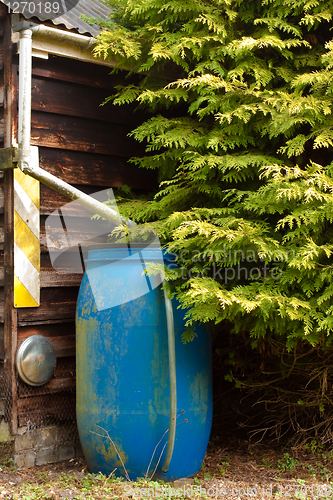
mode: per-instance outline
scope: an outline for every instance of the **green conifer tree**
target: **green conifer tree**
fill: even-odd
[[[309,346],[327,351],[333,340],[333,125],[332,106],[333,84],[332,0],[165,0],[108,0],[114,14],[99,37],[95,53],[118,60],[116,69],[131,68],[130,73],[139,75],[138,83],[119,88],[117,95],[109,98],[116,105],[137,104],[138,108],[150,112],[152,116],[133,131],[132,136],[146,145],[146,157],[132,159],[139,167],[159,170],[160,188],[154,199],[147,201],[122,199],[125,214],[141,223],[154,224],[167,247],[178,254],[181,266],[176,276],[174,271],[166,276],[173,283],[182,306],[190,308],[187,317],[189,326],[195,321],[229,324],[231,333],[246,335],[253,348],[259,348],[262,342],[277,343],[289,352]]]

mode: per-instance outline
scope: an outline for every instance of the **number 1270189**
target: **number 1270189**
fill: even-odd
[[[9,12],[26,15],[30,14],[31,15],[54,15],[67,12],[67,8],[63,0],[60,4],[60,2],[46,2],[42,1],[38,2],[28,1],[11,1],[7,3],[9,8]]]

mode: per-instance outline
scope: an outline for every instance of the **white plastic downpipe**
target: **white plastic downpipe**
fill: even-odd
[[[31,102],[32,48],[32,29],[24,29],[19,32],[20,36],[19,41],[20,50],[19,65],[19,102],[18,125],[18,154],[16,159],[22,172],[33,177],[54,190],[72,200],[76,200],[80,204],[115,224],[119,225],[123,221],[128,227],[132,227],[136,225],[133,221],[127,220],[123,218],[114,210],[99,202],[83,192],[37,166],[33,166],[30,161],[31,149],[30,151],[31,133]]]
[[[68,198],[75,201],[106,219],[117,225],[124,223],[129,228],[133,227],[137,224],[129,219],[126,219],[117,212],[95,199],[76,188],[70,185],[53,175],[38,166],[32,166],[30,163],[22,162],[21,170],[26,174],[38,180],[47,186]]]
[[[18,160],[19,166],[23,171],[23,163],[29,164],[31,151],[30,150],[31,122],[31,84],[32,62],[31,52],[32,44],[32,32],[29,28],[20,32],[19,82],[19,102],[18,125]]]

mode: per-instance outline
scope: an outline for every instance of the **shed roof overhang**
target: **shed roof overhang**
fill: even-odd
[[[92,50],[96,42],[95,38],[47,26],[40,24],[33,23],[29,21],[22,21],[13,25],[14,33],[13,42],[18,41],[18,32],[22,29],[32,29],[32,44],[33,56],[47,59],[50,54],[74,59],[92,63],[111,67],[115,65],[116,61],[111,59],[106,59],[94,56]]]
[[[16,6],[12,12],[21,14],[27,19],[37,20],[43,23],[50,23],[68,30],[74,30],[78,33],[92,36],[96,36],[100,31],[100,27],[95,24],[91,25],[81,18],[84,15],[89,18],[96,18],[104,20],[108,20],[111,9],[99,0],[65,0],[61,0],[60,6],[66,4],[66,10],[61,8],[58,16],[50,15],[40,8],[40,0],[30,0],[26,2],[21,1],[15,2],[12,0],[0,0],[0,2],[10,7]]]

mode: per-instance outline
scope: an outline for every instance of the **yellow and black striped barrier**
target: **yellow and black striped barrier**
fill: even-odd
[[[18,167],[14,171],[14,306],[18,308],[23,307],[38,307],[40,304],[40,243],[39,239],[40,229],[39,206],[40,208],[40,183],[36,179],[24,174]],[[31,162],[38,165],[38,147],[31,147]]]

